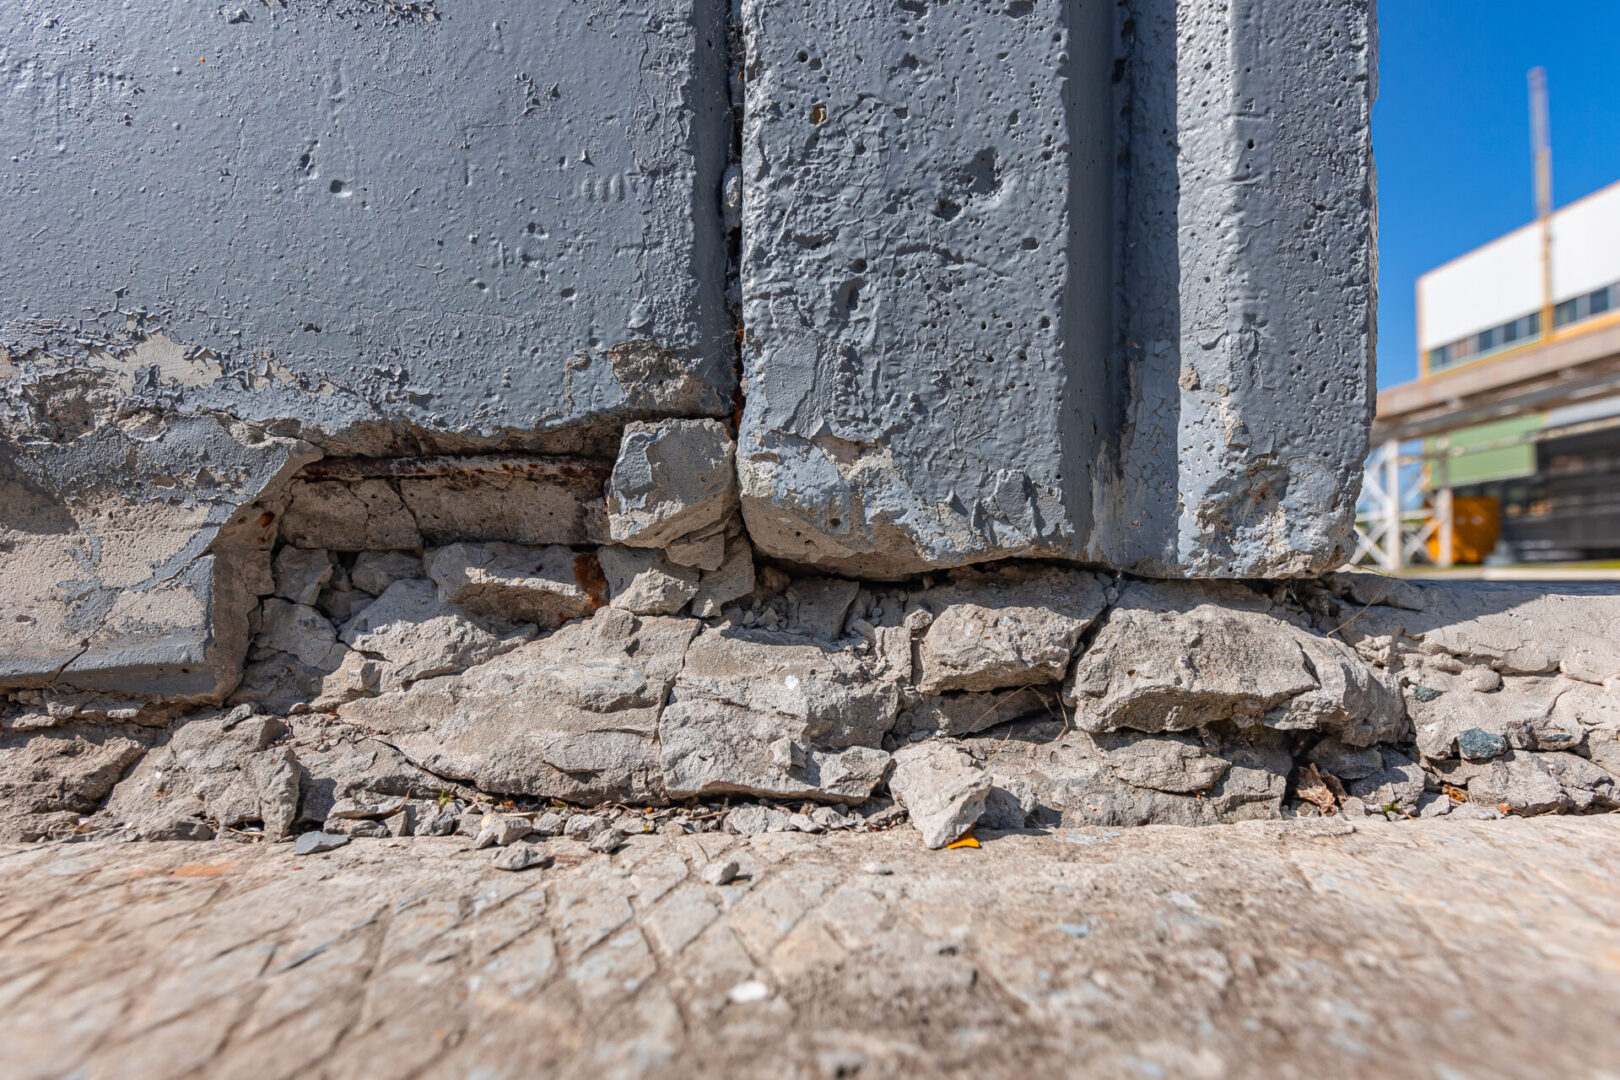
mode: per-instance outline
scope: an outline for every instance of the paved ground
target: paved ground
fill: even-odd
[[[0,847],[0,1075],[7,1077],[815,1077],[1430,1077],[1551,1077],[1611,1080],[1620,1073],[1620,816],[1474,822],[1253,824],[1202,829],[1087,830],[990,838],[981,850],[926,852],[910,828],[877,835],[636,838],[611,858],[552,840],[556,866],[511,875],[456,839],[360,840],[330,855],[296,858],[288,845],[142,844]],[[703,864],[735,856],[748,877],[717,889],[696,877]]]
[[[1406,579],[1444,581],[1474,580],[1478,581],[1551,584],[1586,581],[1609,582],[1620,580],[1620,567],[1611,562],[1598,563],[1548,564],[1523,564],[1499,567],[1491,566],[1467,566],[1444,569],[1427,566],[1411,568],[1402,574]]]

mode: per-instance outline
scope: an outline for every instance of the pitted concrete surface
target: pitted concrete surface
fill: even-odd
[[[1,192],[16,249],[0,277],[0,379],[6,349],[25,374],[89,356],[119,395],[335,435],[356,424],[415,426],[449,437],[541,432],[606,414],[645,410],[651,375],[608,350],[637,340],[667,350],[697,385],[656,412],[724,414],[733,384],[718,191],[731,140],[725,81],[725,10],[719,0],[657,0],[633,10],[609,4],[516,4],[498,0],[201,5],[165,1],[125,11],[21,1],[0,36]]]
[[[562,839],[547,842],[554,866],[507,874],[458,839],[357,840],[331,854],[295,857],[289,845],[206,844],[35,846],[0,848],[0,1035],[7,1077],[433,1077],[640,1076],[1311,1077],[1333,1075],[1428,1078],[1611,1077],[1620,1048],[1620,817],[1482,822],[1256,823],[1196,831],[1165,827],[986,836],[983,849],[926,852],[915,834],[634,837],[611,857]],[[708,885],[702,868],[734,858],[737,880]]]

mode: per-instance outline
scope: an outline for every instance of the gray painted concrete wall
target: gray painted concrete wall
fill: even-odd
[[[297,515],[354,534],[335,549],[395,548],[394,535],[580,545],[606,542],[587,478],[608,475],[627,420],[707,416],[735,423],[742,512],[755,555],[874,578],[1010,557],[1057,557],[1168,577],[1311,574],[1342,559],[1371,409],[1373,213],[1369,120],[1376,53],[1369,0],[903,0],[776,4],[703,0],[530,4],[501,0],[282,0],[211,6],[153,0],[120,8],[16,0],[0,33],[0,189],[9,254],[0,281],[0,595],[0,683],[154,697],[219,697],[234,683],[291,491]],[[310,461],[358,454],[375,504],[349,523],[318,495],[342,481],[289,482]],[[394,469],[389,460],[436,453],[462,463]]]

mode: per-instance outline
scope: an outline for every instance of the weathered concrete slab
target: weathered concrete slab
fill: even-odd
[[[1095,0],[1038,0],[999,7],[908,3],[880,9],[852,0],[801,10],[759,1],[743,4],[749,47],[744,152],[743,274],[746,408],[738,452],[745,513],[755,543],[771,555],[873,576],[1024,554],[1086,559],[1163,576],[1263,576],[1324,570],[1343,558],[1371,409],[1373,180],[1368,130],[1375,48],[1363,0],[1318,0],[1298,5],[1135,0],[1121,8]]]
[[[981,850],[927,851],[917,833],[633,836],[611,857],[558,837],[534,845],[554,863],[510,874],[466,838],[357,839],[325,854],[295,855],[290,844],[80,844],[0,848],[0,956],[11,993],[0,1021],[9,1077],[27,1080],[77,1073],[131,1078],[331,1076],[797,1076],[1046,1078],[1155,1076],[1196,1078],[1318,1075],[1325,1053],[1344,1070],[1397,1079],[1607,1076],[1620,1053],[1614,958],[1620,948],[1620,819],[1486,822],[1244,824],[1210,830],[1093,828],[985,837]],[[735,861],[737,875],[724,883],[708,869]]]

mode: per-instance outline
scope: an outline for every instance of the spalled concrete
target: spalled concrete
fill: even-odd
[[[463,4],[151,4],[128,10],[22,2],[9,8],[0,36],[0,180],[9,254],[0,278],[0,546],[6,560],[0,599],[33,620],[0,628],[0,682],[114,688],[135,695],[222,697],[239,676],[248,605],[222,526],[320,451],[392,455],[461,449],[592,449],[631,417],[725,415],[734,383],[719,194],[729,149],[725,8],[722,0],[662,0],[635,10],[477,0]],[[407,548],[471,539],[557,542],[522,520],[473,536],[453,483],[369,481],[359,491],[322,482],[293,501],[291,543],[336,549]]]
[[[873,577],[1017,555],[1083,558],[1161,576],[1287,576],[1330,568],[1343,558],[1371,409],[1373,178],[1368,128],[1376,53],[1369,6],[1357,0],[1321,0],[1283,7],[1250,0],[1215,7],[1197,0],[1137,0],[1120,8],[1100,0],[1041,0],[995,8],[934,4],[871,5],[845,0],[813,10],[744,3],[748,51],[742,264],[747,405],[738,449],[744,512],[756,544],[771,555]]]

